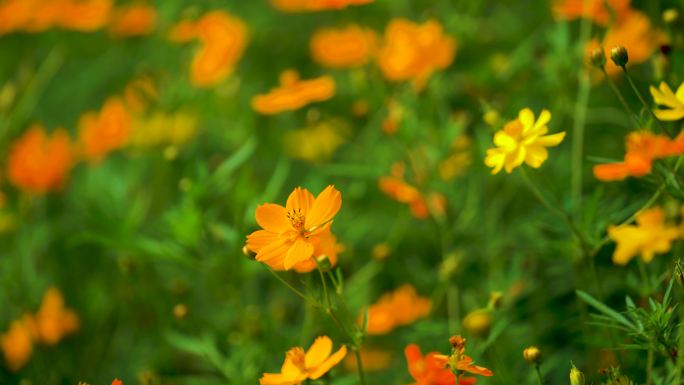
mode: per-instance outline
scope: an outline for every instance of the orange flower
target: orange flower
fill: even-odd
[[[341,361],[346,355],[347,351],[346,346],[342,346],[339,350],[332,354],[333,342],[328,336],[321,336],[316,339],[309,349],[305,353],[303,348],[299,347],[294,347],[288,351],[280,373],[264,373],[259,381],[260,385],[290,385],[299,384],[307,379],[315,380],[321,377]]]
[[[108,22],[113,2],[112,0],[67,0],[64,3],[58,23],[63,28],[81,31],[93,31],[102,28]]]
[[[0,35],[16,31],[39,32],[54,27],[59,27],[81,31],[93,31],[103,27],[107,23],[113,0],[6,0],[0,3]]]
[[[284,12],[307,12],[329,10],[339,10],[351,5],[361,5],[371,3],[375,0],[271,0],[272,7]]]
[[[64,307],[64,298],[58,289],[54,288],[49,288],[44,294],[41,306],[34,319],[37,333],[37,339],[47,345],[53,345],[57,343],[66,336],[78,330],[79,326],[79,319],[76,313]]]
[[[294,70],[286,70],[281,73],[280,78],[280,87],[273,89],[269,93],[257,95],[253,97],[251,103],[254,110],[262,114],[268,115],[277,114],[284,111],[292,110],[296,110],[305,106],[310,103],[324,101],[332,98],[335,92],[335,83],[333,78],[329,76],[324,76],[308,80],[299,80],[299,74]]]
[[[126,145],[131,134],[132,118],[123,103],[119,98],[114,97],[107,100],[99,113],[91,112],[85,113],[81,118],[79,122],[79,139],[83,155],[87,160],[93,163],[98,163],[111,151],[121,148]]]
[[[442,360],[438,358],[440,356],[439,352],[431,352],[424,356],[419,347],[415,344],[411,344],[406,347],[404,351],[407,362],[409,372],[415,382],[410,385],[454,385],[456,382],[456,376],[447,368]],[[463,377],[459,379],[459,384],[464,385],[471,385],[475,383],[477,379],[470,377]]]
[[[429,298],[421,297],[417,295],[415,288],[410,285],[406,284],[392,292],[384,294],[377,302],[369,307],[367,319],[366,330],[369,335],[378,335],[387,334],[396,327],[410,324],[428,315],[431,309],[431,302]],[[360,325],[364,320],[361,315],[358,320]]]
[[[124,385],[122,381],[118,379],[114,379],[111,384],[112,385]]]
[[[118,38],[136,36],[141,36],[150,34],[155,28],[157,13],[156,9],[151,5],[143,3],[134,3],[126,6],[119,7],[114,11],[110,21],[109,31],[111,35]]]
[[[70,140],[66,132],[62,129],[58,129],[53,132],[52,137],[47,136],[43,127],[36,123],[28,129],[11,147],[8,165],[8,179],[15,186],[28,192],[37,193],[42,193],[60,188],[67,176],[72,166],[72,153]]]
[[[200,42],[200,47],[193,59],[190,70],[191,83],[198,87],[207,87],[215,85],[226,79],[233,71],[237,63],[242,56],[247,42],[247,28],[243,21],[223,11],[215,10],[205,14],[195,22],[183,21],[175,25],[169,34],[169,39],[174,42],[182,43],[197,38]]]
[[[553,10],[556,17],[563,20],[571,20],[579,18],[587,18],[602,26],[608,25],[611,19],[613,12],[617,17],[618,21],[623,20],[626,15],[631,9],[629,0],[559,0],[554,3]]]
[[[657,159],[684,153],[684,134],[680,134],[677,138],[671,141],[668,137],[661,135],[657,135],[647,131],[640,131],[628,134],[626,138],[626,144],[627,150],[623,162],[605,164],[601,164],[594,166],[593,171],[596,178],[603,181],[613,181],[622,180],[629,176],[636,177],[642,177],[649,174],[652,168],[652,162]]]
[[[393,19],[387,27],[385,33],[385,42],[378,54],[378,64],[383,74],[388,80],[397,82],[411,80],[415,89],[419,90],[423,88],[426,82],[434,71],[445,69],[452,63],[456,49],[456,41],[452,38],[443,34],[442,26],[436,21],[430,20],[420,25],[404,19]]]
[[[397,201],[408,205],[413,216],[418,219],[425,219],[429,217],[430,213],[429,207],[437,209],[437,212],[443,212],[446,204],[443,195],[436,193],[430,194],[431,201],[433,205],[429,206],[424,196],[418,189],[404,181],[402,177],[395,176],[380,177],[379,184],[380,190],[393,199]]]
[[[624,46],[627,50],[629,54],[629,61],[628,65],[642,63],[646,61],[656,49],[662,39],[659,35],[652,27],[649,19],[647,15],[638,11],[630,11],[624,15],[624,17],[608,29],[602,42],[595,38],[586,44],[585,51],[585,56],[588,62],[591,54],[595,49],[603,47],[605,50],[606,57],[610,57],[610,51],[613,47],[620,46]],[[621,72],[621,69],[612,62],[612,60],[608,60],[605,67],[607,73],[612,76]]]
[[[450,337],[450,342],[452,346],[452,351],[450,356],[443,355],[437,355],[436,358],[445,365],[449,367],[451,370],[456,372],[459,376],[465,373],[475,374],[485,376],[493,376],[493,372],[486,368],[479,366],[473,364],[473,359],[465,354],[466,340],[459,335]]]
[[[256,220],[263,230],[255,231],[247,237],[247,246],[249,250],[256,253],[256,260],[264,263],[275,269],[281,269],[288,270],[300,263],[309,261],[318,252],[322,250],[331,249],[329,242],[334,242],[329,229],[333,218],[341,207],[341,195],[331,184],[319,194],[315,199],[309,191],[298,187],[289,196],[285,207],[267,202],[256,209]],[[306,270],[306,266],[300,266],[301,269]]]
[[[366,65],[373,54],[376,46],[377,36],[372,30],[355,25],[351,25],[345,28],[337,29],[327,28],[317,30],[311,39],[310,44],[310,51],[312,56],[315,61],[323,66],[331,68],[350,68]]]
[[[8,369],[15,372],[24,367],[31,357],[33,349],[33,342],[32,320],[30,314],[12,322],[7,333],[0,335],[0,347],[3,351]]]

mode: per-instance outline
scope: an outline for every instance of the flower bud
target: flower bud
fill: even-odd
[[[602,48],[600,47],[593,50],[590,55],[590,60],[592,65],[598,68],[602,69],[605,67],[606,61],[606,57],[604,52]]]
[[[663,21],[667,24],[674,24],[679,18],[679,13],[676,9],[672,8],[670,8],[663,11],[662,16]]]
[[[616,65],[620,67],[624,67],[628,62],[629,59],[627,49],[623,46],[617,46],[611,49],[611,59]]]
[[[480,337],[486,337],[491,329],[492,321],[492,315],[490,309],[479,309],[473,311],[466,315],[462,323],[465,330],[470,334]]]
[[[570,371],[569,377],[570,379],[570,385],[585,385],[585,379],[584,374],[573,365]]]
[[[678,259],[675,266],[675,270],[674,272],[676,281],[680,286],[684,287],[684,264],[679,260]]]
[[[539,348],[535,346],[531,346],[523,350],[523,356],[526,362],[530,364],[539,364],[541,361],[541,352]]]

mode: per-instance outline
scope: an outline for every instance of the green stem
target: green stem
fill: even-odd
[[[303,293],[294,287],[289,283],[281,277],[274,271],[269,267],[265,265],[268,271],[289,289],[294,293],[303,299],[312,306],[316,308],[320,308],[322,306],[318,302]]]
[[[536,366],[535,364],[535,370],[537,377],[539,385],[543,385],[543,378],[541,373],[540,366],[538,363]]]
[[[636,124],[637,128],[641,128],[642,124],[637,118],[637,116],[632,110],[621,93],[605,70],[605,68],[601,68],[605,78],[613,91],[616,95],[620,101],[623,107],[633,120]]]
[[[652,381],[652,374],[654,362],[654,352],[652,348],[649,348],[648,353],[647,359],[646,376],[646,385],[651,385]]]
[[[321,267],[319,262],[318,262],[316,258],[313,258],[316,264],[322,284],[324,294],[325,302],[325,306],[326,310],[331,308],[331,303],[327,287],[327,284]]]
[[[644,261],[640,258],[638,258],[638,264],[639,272],[642,283],[642,288],[644,297],[648,296],[651,292],[651,286],[650,282]]]
[[[361,358],[360,352],[358,348],[354,348],[353,350],[356,359],[357,365],[358,374],[361,385],[365,385],[366,384],[365,375]]]
[[[674,136],[669,130],[664,127],[658,119],[653,111],[647,103],[638,89],[635,83],[632,78],[629,74],[625,66],[621,66],[622,70],[630,85],[632,89],[637,96],[640,101],[645,109],[649,111],[654,120],[661,130],[665,132],[666,134],[672,138],[674,138]]]

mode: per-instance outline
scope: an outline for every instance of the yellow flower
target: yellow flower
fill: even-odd
[[[259,381],[260,385],[290,385],[299,384],[307,379],[315,380],[321,377],[342,360],[346,356],[347,350],[344,345],[336,353],[331,354],[333,345],[332,340],[326,336],[321,336],[316,339],[309,349],[305,353],[303,348],[299,347],[294,347],[288,351],[280,373],[265,373]]]
[[[342,126],[341,122],[334,120],[329,120],[318,123],[314,125],[289,132],[285,135],[283,142],[286,151],[291,157],[313,162],[320,162],[328,160],[333,156],[336,151],[346,140],[344,133],[345,127]]]
[[[675,94],[665,82],[661,82],[658,90],[651,85],[650,90],[656,104],[668,107],[670,109],[656,109],[654,112],[658,119],[666,121],[674,121],[684,118],[684,82],[680,84]]]
[[[634,257],[638,254],[640,254],[645,263],[649,263],[654,257],[656,253],[664,253],[670,250],[672,241],[679,237],[679,232],[676,226],[668,225],[664,223],[665,215],[663,209],[656,207],[651,209],[645,210],[636,216],[636,225],[609,226],[608,231],[608,236],[618,244],[613,255],[613,263],[620,265],[625,265]]]
[[[547,110],[543,110],[536,122],[534,114],[530,109],[526,108],[520,111],[517,119],[509,122],[499,131],[494,136],[494,144],[498,147],[487,150],[485,161],[486,165],[494,168],[492,174],[499,173],[503,167],[509,174],[515,168],[525,163],[534,168],[539,168],[548,157],[547,147],[556,146],[565,138],[565,132],[549,135],[547,124],[551,118],[551,113]]]

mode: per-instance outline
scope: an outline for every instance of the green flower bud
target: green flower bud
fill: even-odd
[[[624,67],[628,62],[629,59],[627,49],[623,46],[618,46],[611,49],[611,59],[616,65],[620,67]]]
[[[591,64],[596,67],[602,69],[605,67],[606,61],[606,57],[604,52],[602,48],[598,48],[594,49],[591,53],[590,58]]]

